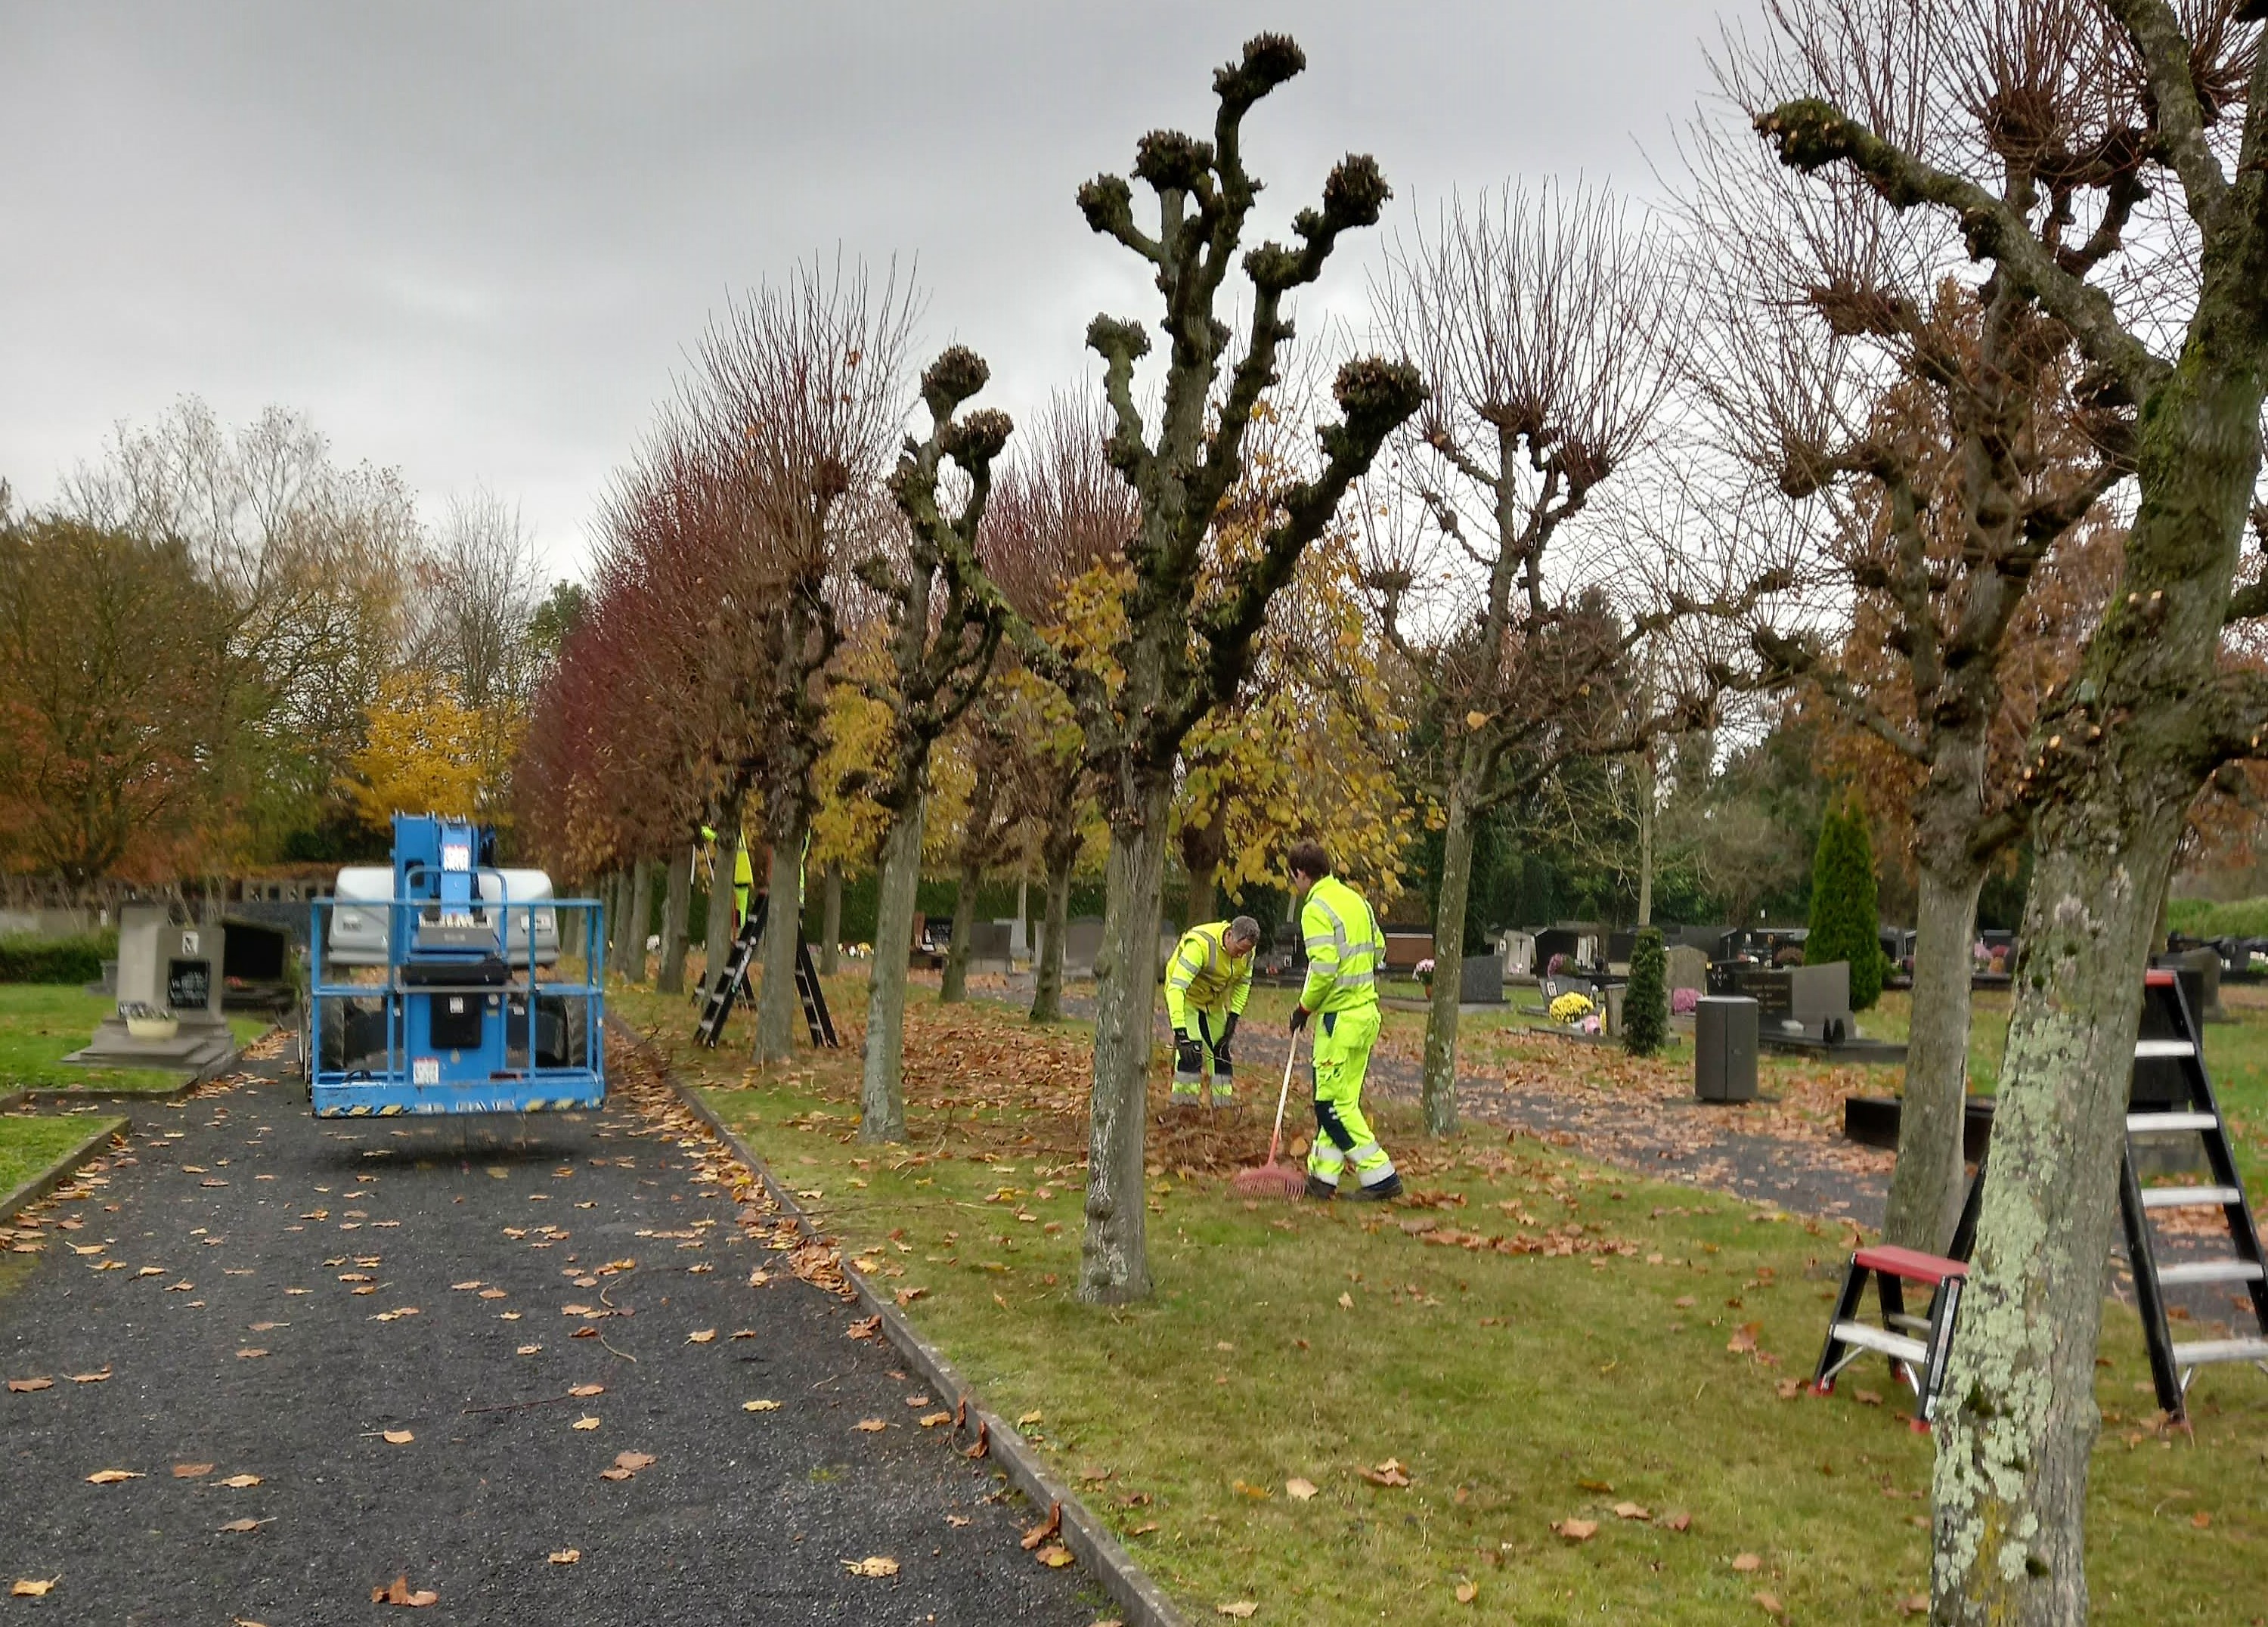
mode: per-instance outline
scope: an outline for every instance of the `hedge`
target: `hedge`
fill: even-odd
[[[85,984],[99,979],[102,961],[118,954],[115,932],[62,938],[47,938],[25,935],[0,938],[0,983]]]

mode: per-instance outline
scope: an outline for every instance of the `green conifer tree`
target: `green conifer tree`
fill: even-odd
[[[1855,804],[1845,801],[1830,807],[1823,819],[1815,859],[1805,960],[1810,966],[1846,960],[1850,966],[1850,1000],[1853,1012],[1869,1009],[1880,999],[1885,961],[1880,947],[1878,887],[1867,820]]]
[[[1666,1042],[1668,1023],[1666,955],[1662,933],[1650,925],[1638,931],[1631,957],[1629,980],[1624,992],[1622,1012],[1623,1045],[1629,1055],[1640,1057],[1654,1056]]]

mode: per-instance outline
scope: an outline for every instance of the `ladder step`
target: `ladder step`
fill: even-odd
[[[2137,1041],[2134,1055],[2137,1060],[2187,1058],[2196,1055],[2196,1045],[2190,1040],[2152,1039]]]
[[[2208,1131],[2219,1127],[2220,1120],[2215,1114],[2195,1112],[2152,1112],[2148,1113],[2130,1113],[2126,1117],[2126,1127],[2129,1134],[2146,1134]]]
[[[2260,1263],[2237,1259],[2224,1259],[2169,1264],[2160,1269],[2158,1275],[2161,1285],[2176,1285],[2253,1281],[2264,1279],[2264,1268]]]
[[[2268,1338],[2255,1337],[2178,1344],[2172,1346],[2173,1357],[2179,1366],[2191,1367],[2216,1363],[2239,1361],[2268,1361]]]
[[[2239,1188],[2222,1186],[2176,1187],[2146,1189],[2141,1195],[2145,1210],[2191,1207],[2219,1207],[2235,1204],[2242,1199],[2243,1194]]]
[[[1927,1354],[1927,1346],[1923,1340],[1909,1337],[1861,1322],[1845,1321],[1833,1323],[1830,1337],[1842,1343],[1875,1351],[1897,1359],[1916,1364],[1923,1363]]]

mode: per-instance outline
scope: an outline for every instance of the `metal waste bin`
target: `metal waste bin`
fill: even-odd
[[[1759,1012],[1757,1001],[1745,997],[1705,996],[1697,1001],[1696,1011],[1696,1088],[1698,1100],[1718,1102],[1749,1101],[1756,1097]]]

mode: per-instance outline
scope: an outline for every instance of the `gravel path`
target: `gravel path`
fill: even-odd
[[[587,1122],[536,1121],[524,1139],[471,1121],[315,1123],[294,1086],[246,1079],[151,1113],[86,1198],[52,1204],[34,1226],[42,1253],[30,1277],[0,1299],[0,1378],[50,1384],[0,1395],[0,1585],[55,1579],[45,1597],[0,1600],[11,1618],[93,1623],[338,1623],[389,1618],[371,1593],[400,1577],[439,1596],[424,1620],[495,1623],[1093,1622],[1100,1596],[1076,1570],[1047,1571],[1018,1544],[1027,1513],[995,1495],[998,1481],[917,1420],[935,1411],[879,1339],[850,1339],[850,1307],[784,1270],[784,1256],[741,1234],[707,1147],[620,1100]],[[895,1575],[868,1578],[846,1567],[875,1556],[896,1561]]]

